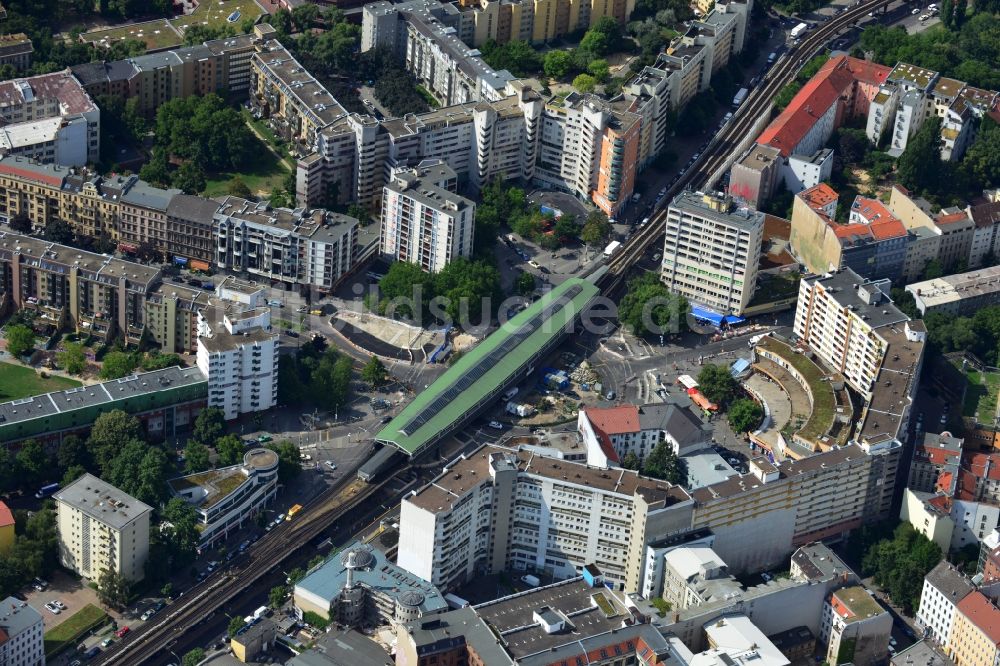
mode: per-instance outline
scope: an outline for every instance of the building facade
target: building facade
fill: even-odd
[[[40,613],[25,602],[13,597],[9,597],[0,603],[0,662],[8,666],[45,666],[43,617]]]
[[[144,566],[149,552],[149,528],[151,508],[115,487],[88,473],[56,493],[54,497],[56,503],[60,561],[63,566],[93,581],[97,581],[105,570],[116,572],[130,582],[141,581],[145,575]]]
[[[735,208],[730,201],[698,193],[685,192],[678,195],[671,203],[667,211],[666,232],[661,271],[661,279],[671,291],[683,295],[690,303],[704,305],[722,315],[740,315],[746,310],[755,292],[764,222],[764,214],[743,208]]]

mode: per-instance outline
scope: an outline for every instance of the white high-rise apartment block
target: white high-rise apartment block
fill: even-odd
[[[764,214],[751,209],[734,207],[730,201],[700,193],[683,192],[671,202],[668,211],[661,277],[668,289],[687,298],[692,305],[703,305],[722,315],[740,315],[751,301],[756,285],[764,222]]]
[[[138,581],[144,578],[144,568],[149,548],[150,507],[112,485],[88,473],[55,494],[60,560],[63,566],[93,581],[97,580],[104,570],[115,571],[129,581]]]
[[[385,186],[382,199],[381,252],[392,259],[418,264],[425,271],[436,273],[457,257],[470,257],[472,253],[475,203],[457,193],[457,174],[442,162],[436,161],[421,163],[417,168],[397,170],[389,184]]]
[[[976,589],[969,579],[948,562],[942,561],[925,576],[920,602],[916,614],[916,623],[925,629],[925,635],[939,645],[944,646],[948,645],[951,635],[951,631],[957,605],[969,594]]]
[[[0,663],[4,666],[44,666],[46,662],[44,652],[43,619],[40,613],[30,605],[13,597],[8,597],[0,603]]]
[[[240,414],[267,410],[277,404],[279,335],[271,329],[270,309],[262,307],[246,310],[233,305],[228,311],[212,309],[198,312],[198,334],[197,365],[208,381],[208,405],[222,409],[227,420],[236,418]]]

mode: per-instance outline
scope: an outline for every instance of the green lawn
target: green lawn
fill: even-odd
[[[983,374],[970,368],[965,374],[967,385],[961,414],[965,417],[976,418],[977,422],[988,424],[992,423],[997,409],[997,399],[1000,392],[1000,374],[987,372]]]
[[[157,19],[157,20],[95,30],[83,34],[82,39],[88,42],[112,44],[125,39],[134,39],[144,41],[149,49],[162,49],[180,45],[183,39],[168,19]]]
[[[105,40],[109,43],[129,38],[145,41],[148,49],[162,49],[182,45],[184,30],[193,25],[203,25],[213,27],[231,25],[240,33],[244,19],[251,18],[255,19],[266,13],[255,0],[203,0],[191,15],[181,16],[171,19],[163,19],[94,30],[83,34],[82,38],[89,42],[100,42]],[[240,19],[231,23],[226,19],[235,11],[240,11]]]
[[[811,360],[805,356],[792,350],[789,346],[771,337],[765,337],[757,344],[762,348],[770,351],[786,361],[805,379],[812,397],[812,411],[808,420],[797,432],[806,440],[813,441],[827,433],[832,426],[837,402],[835,394],[830,384],[825,378],[821,369]]]
[[[106,621],[108,616],[102,609],[92,604],[88,604],[63,622],[44,634],[44,646],[46,657],[50,657],[56,654],[70,644],[74,644],[89,631]]]
[[[34,369],[13,364],[0,362],[0,401],[7,401],[81,386],[80,382],[69,378],[59,377],[41,378]]]
[[[282,188],[283,183],[289,171],[285,163],[268,150],[259,140],[255,138],[259,144],[253,152],[254,160],[250,163],[241,166],[238,171],[210,174],[203,195],[209,197],[213,197],[226,194],[229,181],[238,174],[252,192],[266,196],[275,188]]]

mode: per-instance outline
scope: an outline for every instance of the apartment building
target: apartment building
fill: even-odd
[[[608,581],[619,587],[625,584],[627,561],[638,558],[644,544],[634,525],[647,522],[649,515],[690,501],[683,490],[627,470],[602,470],[485,444],[468,456],[455,461],[431,483],[405,498],[401,508],[398,565],[446,591],[479,574],[510,568],[522,571],[541,571],[560,579],[576,576],[586,564],[597,563]]]
[[[693,304],[701,305],[724,315],[739,315],[745,311],[755,292],[764,222],[764,214],[745,208],[738,208],[728,199],[719,199],[709,194],[682,192],[670,203],[667,214],[666,232],[661,272],[661,279],[671,291],[683,295]]]
[[[216,250],[215,233],[215,214],[220,208],[219,202],[213,199],[180,193],[171,196],[166,208],[165,242],[162,248],[165,257],[175,262],[182,262],[190,268],[195,270],[208,271]]]
[[[935,492],[942,474],[950,473],[953,479],[957,480],[963,449],[964,440],[953,436],[948,432],[938,434],[927,432],[915,446],[911,462],[907,487],[914,491],[931,493]]]
[[[915,617],[917,625],[924,629],[926,637],[940,646],[947,646],[950,642],[956,607],[963,599],[974,591],[975,587],[967,577],[948,562],[941,561],[925,576],[919,604]]]
[[[880,335],[881,330],[901,327],[910,320],[893,304],[888,295],[890,285],[888,280],[866,281],[849,268],[834,273],[803,278],[800,284],[799,298],[794,321],[794,334],[820,357],[828,367],[844,375],[849,385],[864,396],[870,396],[874,390],[876,377],[890,347]]]
[[[215,267],[243,275],[328,291],[352,270],[359,221],[346,215],[320,210],[269,208],[266,203],[254,203],[238,197],[229,196],[224,199],[215,215]]]
[[[274,498],[278,484],[278,455],[269,449],[253,448],[245,454],[242,464],[219,468],[172,479],[167,482],[172,495],[180,498],[194,507],[199,524],[199,548],[211,549],[254,520]]]
[[[955,207],[941,210],[935,213],[931,204],[921,197],[912,196],[903,186],[897,184],[891,188],[888,207],[907,229],[925,228],[928,233],[938,237],[933,242],[936,249],[936,255],[932,257],[940,262],[946,274],[952,272],[955,266],[962,262],[968,262],[973,255],[974,240],[977,234],[977,222],[973,220],[971,206],[965,210]],[[984,215],[979,218],[982,224],[988,218]],[[982,244],[976,253],[978,257],[982,251]]]
[[[0,65],[11,65],[16,71],[24,71],[30,67],[33,51],[33,46],[29,37],[23,33],[9,33],[0,35]]]
[[[32,237],[9,233],[0,233],[0,291],[8,294],[14,307],[38,310],[41,318],[54,324],[62,320],[64,313],[69,316],[69,324],[79,331],[89,331],[100,339],[112,339],[116,332],[121,332],[129,342],[137,343],[145,327],[144,302],[160,281],[159,269],[44,241]]]
[[[839,589],[831,593],[823,609],[820,638],[827,645],[826,660],[830,663],[849,663],[871,666],[884,663],[893,624],[893,616],[863,587],[859,585]]]
[[[947,646],[947,653],[957,666],[995,666],[1000,660],[1000,610],[989,597],[977,590],[970,593],[957,604],[950,638]]]
[[[132,583],[142,580],[145,574],[144,567],[149,552],[149,525],[152,508],[104,481],[87,473],[55,494],[60,561],[63,566],[92,581],[97,581],[103,571],[109,570],[116,572]]]
[[[0,602],[0,662],[8,666],[44,666],[45,662],[43,616],[31,606],[15,597],[9,597]]]
[[[222,409],[227,421],[242,414],[266,411],[277,404],[278,380],[279,334],[271,329],[271,317],[269,308],[254,308],[246,310],[235,304],[225,307],[209,307],[198,312],[197,366],[208,380],[208,405]]]
[[[922,315],[938,312],[956,316],[969,316],[984,307],[1000,304],[1000,267],[993,266],[972,271],[908,284],[905,289],[913,295],[916,306]]]
[[[163,353],[197,353],[198,312],[209,305],[214,293],[174,283],[164,282],[159,285],[147,295],[144,304],[144,327]]]
[[[0,83],[0,117],[4,125],[0,134],[0,155],[7,156],[15,155],[67,166],[81,166],[98,160],[100,144],[100,110],[70,71],[66,70],[27,78],[13,79]]]
[[[644,405],[626,405],[605,408],[591,407],[580,409],[577,424],[577,430],[587,451],[587,464],[596,467],[618,466],[622,458],[631,453],[643,459],[661,442],[666,441],[677,456],[683,455],[704,447],[711,439],[711,430],[692,410],[673,403],[653,403]]]
[[[790,240],[793,252],[811,272],[818,273],[845,268],[850,269],[867,279],[899,280],[904,273],[910,235],[904,224],[880,201],[859,196],[851,203],[848,223],[840,223],[834,220],[840,197],[825,182],[798,193],[794,199]]]
[[[973,140],[978,120],[993,109],[999,93],[972,87],[961,81],[941,76],[938,72],[906,63],[897,63],[881,87],[868,113],[866,132],[870,140],[875,144],[889,131],[891,139],[888,151],[893,157],[902,154],[911,138],[930,117],[941,118],[940,151],[942,160],[959,160]]]
[[[731,168],[728,192],[734,199],[750,207],[756,208],[764,205],[776,191],[784,161],[780,149],[772,146],[755,143]]]
[[[395,171],[382,196],[381,231],[381,253],[392,259],[416,264],[426,271],[437,274],[452,260],[461,257],[471,257],[473,247],[475,203],[457,193],[457,176],[454,171],[439,161],[427,161],[414,168]]]
[[[461,16],[459,23],[460,36],[466,43],[478,47],[490,38],[502,44],[512,40],[521,40],[538,43],[548,42],[572,32],[585,30],[607,15],[623,25],[635,9],[635,0],[600,0],[595,2],[580,0],[514,0],[505,2],[485,0],[463,0],[456,3]]]
[[[728,567],[709,546],[686,546],[672,549],[663,556],[663,598],[675,609],[681,610],[716,599],[723,598],[729,593],[743,589],[728,572]]]

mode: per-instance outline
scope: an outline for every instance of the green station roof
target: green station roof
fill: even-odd
[[[487,399],[495,399],[497,393],[553,340],[571,331],[576,319],[599,292],[595,285],[585,279],[571,278],[556,287],[506,323],[463,356],[376,435],[376,441],[395,446],[411,456],[457,427],[468,414]]]

